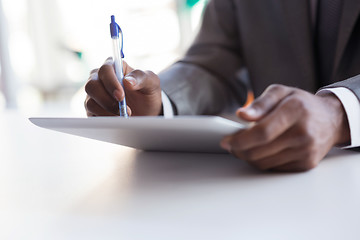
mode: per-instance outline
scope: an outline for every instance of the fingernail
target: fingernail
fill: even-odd
[[[94,72],[90,74],[89,80],[98,80],[98,72]]]
[[[240,110],[245,113],[249,116],[254,117],[258,115],[258,111],[254,108],[250,107]]]
[[[112,57],[108,57],[105,61],[104,63],[112,63],[113,62],[113,58]]]
[[[230,138],[225,138],[220,142],[220,146],[224,149],[228,151],[232,150],[231,149],[230,140]]]
[[[113,96],[117,101],[121,101],[122,97],[122,95],[120,91],[116,89],[116,90],[113,91]]]
[[[130,76],[126,76],[124,79],[129,82],[132,86],[135,86],[137,83],[137,81],[134,77]]]

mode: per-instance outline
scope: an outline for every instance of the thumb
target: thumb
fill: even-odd
[[[150,71],[147,71],[135,70],[127,74],[124,78],[124,87],[129,90],[136,91],[138,91],[144,94],[151,94],[160,89],[160,81],[157,75]]]
[[[264,117],[270,112],[287,96],[293,93],[293,88],[281,85],[271,85],[266,89],[260,97],[256,99],[252,104],[247,107],[241,108],[237,110],[236,115],[240,118],[246,121],[258,121]]]
[[[261,112],[259,111],[251,105],[250,106],[238,109],[236,112],[236,114],[239,118],[243,120],[248,121],[250,122],[259,120],[262,116]]]

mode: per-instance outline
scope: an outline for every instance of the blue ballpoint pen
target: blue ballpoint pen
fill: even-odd
[[[121,29],[117,23],[115,21],[115,16],[113,15],[111,16],[110,31],[112,40],[113,50],[114,66],[116,75],[122,87],[123,87],[123,80],[124,76],[123,69],[123,63],[122,58],[124,57],[123,50],[123,35]],[[125,96],[123,100],[119,102],[119,108],[120,116],[128,118],[126,99],[125,100]]]

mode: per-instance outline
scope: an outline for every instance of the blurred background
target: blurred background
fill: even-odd
[[[124,48],[125,60],[134,68],[159,72],[181,57],[193,39],[198,29],[207,0],[81,0],[0,0],[0,112],[6,109],[19,111],[28,115],[34,115],[48,111],[56,111],[67,112],[73,115],[85,116],[85,111],[83,105],[85,94],[83,87],[87,80],[90,70],[99,67],[112,53],[109,29],[110,15],[114,14],[124,34]]]

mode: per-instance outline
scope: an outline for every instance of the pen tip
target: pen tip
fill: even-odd
[[[111,22],[114,23],[115,21],[115,16],[113,15],[111,15]]]

